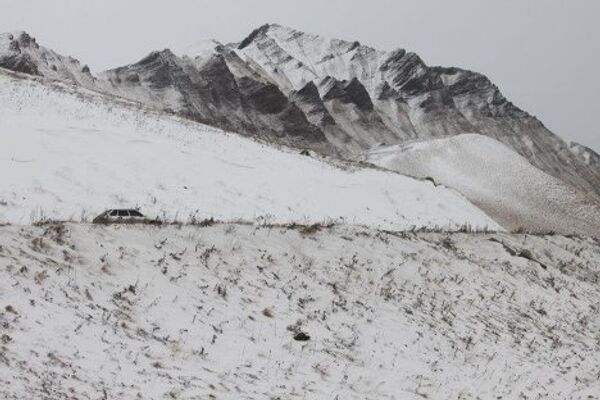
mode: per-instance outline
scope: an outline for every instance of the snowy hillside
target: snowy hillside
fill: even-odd
[[[187,221],[191,218],[263,220],[274,222],[318,222],[330,220],[342,220],[348,223],[400,230],[426,226],[453,229],[465,224],[477,227],[500,228],[496,223],[458,194],[447,189],[434,187],[431,183],[373,169],[342,168],[290,151],[280,150],[231,134],[173,117],[146,111],[136,104],[120,102],[62,84],[45,84],[37,80],[0,73],[0,131],[3,137],[0,152],[0,221],[25,224],[45,219],[88,220],[107,208],[139,206],[147,215]]]
[[[0,398],[8,400],[37,399],[260,399],[452,400],[459,399],[596,399],[600,390],[597,373],[600,369],[599,312],[600,245],[591,239],[498,234],[393,234],[343,227],[321,230],[222,225],[207,227],[102,227],[76,224],[39,227],[0,227]],[[293,340],[300,332],[311,337],[307,342]]]
[[[600,209],[597,203],[558,180],[535,168],[522,157],[499,142],[481,135],[471,134],[462,134],[454,137],[387,147],[369,153],[369,161],[381,166],[412,176],[423,178],[430,177],[437,183],[456,189],[506,227],[512,230],[524,229],[530,231],[573,233],[592,235],[597,235],[600,224]]]

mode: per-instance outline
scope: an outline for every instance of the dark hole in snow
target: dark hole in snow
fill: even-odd
[[[303,332],[299,332],[294,335],[294,340],[299,341],[304,341],[302,342],[308,341],[310,340],[310,336],[307,334]]]

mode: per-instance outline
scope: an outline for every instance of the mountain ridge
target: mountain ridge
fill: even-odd
[[[250,136],[259,136],[290,146],[309,149],[343,158],[360,159],[363,154],[379,147],[399,144],[409,140],[446,137],[472,132],[484,135],[499,141],[527,159],[535,167],[600,201],[600,156],[591,149],[568,144],[545,127],[542,122],[511,103],[485,75],[454,67],[429,66],[415,53],[401,49],[381,51],[354,41],[330,39],[274,24],[266,24],[253,31],[240,42],[224,45],[216,41],[206,41],[195,49],[175,53],[168,49],[151,53],[139,61],[92,76],[87,67],[40,46],[27,34],[11,37],[4,34],[0,44],[0,66],[61,80],[177,113],[187,118]]]
[[[299,55],[301,64],[321,69],[323,74],[336,75],[337,80],[358,77],[370,93],[380,93],[397,100],[393,106],[407,108],[399,113],[403,121],[411,121],[402,125],[402,129],[407,133],[399,142],[411,134],[419,138],[449,136],[469,132],[477,132],[496,139],[510,147],[529,160],[533,165],[581,190],[598,194],[599,171],[589,169],[578,155],[570,152],[569,147],[564,141],[549,131],[538,119],[515,106],[502,95],[497,87],[485,75],[454,67],[428,67],[417,54],[400,49],[385,53],[357,43],[333,39],[329,41],[315,35],[307,34],[277,25],[267,25],[256,31],[251,40],[245,41],[244,53],[263,65],[265,70],[271,65],[275,75],[280,75],[282,67],[286,68],[297,60],[284,56],[286,51]],[[293,76],[296,80],[296,86],[301,86],[309,72],[295,70]],[[349,66],[337,72],[335,63]],[[328,46],[336,46],[337,52],[331,52]],[[323,55],[323,51],[328,52],[329,60]],[[389,116],[395,115],[388,112],[380,112]],[[573,174],[572,165],[579,171]]]

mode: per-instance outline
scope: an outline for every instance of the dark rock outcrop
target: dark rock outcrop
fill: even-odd
[[[278,141],[291,145],[325,150],[329,145],[324,135],[317,126],[311,124],[304,113],[276,86],[249,73],[241,76],[234,74],[230,65],[242,63],[231,50],[220,47],[209,58],[200,60],[187,57],[178,57],[169,50],[153,53],[134,64],[108,71],[105,74],[114,91],[127,98],[133,92],[132,99],[143,100],[139,93],[129,87],[138,87],[146,97],[157,106],[167,107],[191,119],[233,131]]]

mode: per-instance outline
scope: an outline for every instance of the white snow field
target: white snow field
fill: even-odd
[[[507,229],[516,230],[523,229],[530,232],[556,232],[567,234],[597,235],[600,224],[600,209],[596,201],[573,189],[566,184],[534,167],[525,159],[501,143],[491,138],[476,134],[462,134],[454,137],[430,140],[426,142],[416,142],[382,148],[368,153],[368,160],[377,165],[408,175],[421,178],[431,177],[437,183],[457,190]]]
[[[458,228],[466,224],[474,228],[502,229],[494,221],[456,192],[394,173],[355,167],[340,167],[284,149],[280,150],[243,137],[146,109],[137,105],[57,82],[52,83],[0,71],[0,222],[23,224],[49,219],[86,221],[108,208],[138,207],[148,215],[183,221],[213,217],[225,220],[237,219],[309,223],[342,219],[345,223],[398,230],[423,227]]]
[[[343,226],[323,230],[225,224],[202,228],[191,226],[99,226],[80,224],[0,227],[0,398],[8,400],[41,399],[258,399],[454,400],[459,399],[597,399],[600,392],[600,320],[598,316],[600,301],[600,243],[590,238],[496,234],[391,233]],[[311,337],[307,342],[294,341],[293,336],[300,331]]]

